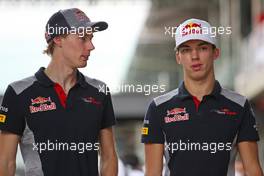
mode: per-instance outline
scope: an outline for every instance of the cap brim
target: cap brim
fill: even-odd
[[[107,23],[103,21],[98,21],[100,22],[91,22],[90,25],[94,30],[94,32],[106,30],[108,28],[108,24]]]

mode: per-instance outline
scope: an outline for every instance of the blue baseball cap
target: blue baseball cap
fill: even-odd
[[[84,12],[77,8],[69,8],[71,9],[60,10],[51,16],[46,25],[45,36],[47,43],[49,43],[54,37],[65,34],[77,33],[81,30],[85,30],[88,32],[93,32],[102,31],[108,28],[108,24],[104,21],[92,22],[91,21]]]

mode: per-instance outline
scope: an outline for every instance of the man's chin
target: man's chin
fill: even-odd
[[[206,77],[206,75],[202,73],[196,73],[192,75],[191,74],[190,78],[195,81],[199,81],[205,79]]]
[[[83,63],[77,66],[77,68],[83,68],[87,66],[87,62],[85,63]]]

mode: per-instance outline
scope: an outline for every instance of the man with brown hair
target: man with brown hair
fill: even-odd
[[[106,87],[104,83],[100,81],[83,75],[78,69],[86,66],[91,52],[94,48],[92,41],[94,32],[105,30],[108,26],[106,22],[91,22],[84,12],[76,8],[57,11],[47,22],[45,35],[48,46],[44,52],[51,56],[51,60],[47,68],[40,68],[38,72],[33,76],[10,84],[5,92],[0,111],[0,176],[14,176],[15,168],[17,145],[20,143],[21,152],[25,163],[26,173],[27,176],[95,176],[99,175],[98,168],[98,152],[100,155],[100,175],[107,176],[117,176],[117,158],[115,150],[112,127],[115,123],[115,119],[109,90],[104,91],[100,91],[100,87]]]

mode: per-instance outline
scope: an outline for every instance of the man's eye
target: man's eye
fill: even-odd
[[[91,42],[92,38],[93,37],[80,37],[80,40],[85,41],[86,41],[90,40]]]
[[[181,50],[183,54],[184,53],[190,52],[190,49],[186,48]]]
[[[202,51],[207,51],[208,49],[208,47],[206,46],[203,46],[199,47],[199,50]]]

